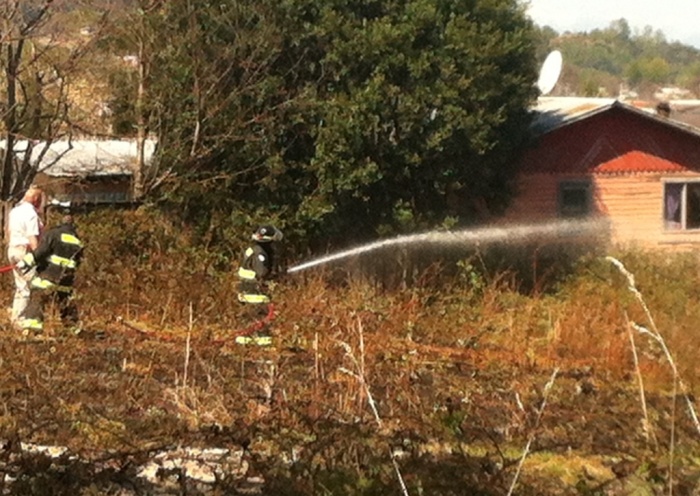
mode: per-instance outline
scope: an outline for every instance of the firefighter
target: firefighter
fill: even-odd
[[[19,324],[25,337],[31,334],[42,335],[44,327],[44,309],[48,303],[55,302],[58,307],[62,323],[73,334],[80,334],[78,309],[73,299],[73,287],[76,270],[80,266],[83,250],[83,244],[79,238],[71,214],[65,214],[60,225],[48,230],[44,233],[36,250],[28,253],[17,265],[18,270],[27,273],[36,267],[36,275],[30,280],[31,292],[29,304],[20,317]]]
[[[237,274],[240,280],[239,287],[238,300],[247,307],[247,316],[253,320],[253,326],[259,325],[260,329],[255,329],[249,333],[245,332],[236,337],[236,343],[243,344],[253,344],[261,346],[269,346],[272,342],[267,323],[271,315],[272,308],[269,283],[275,274],[275,255],[273,243],[282,239],[282,232],[272,225],[266,225],[258,228],[251,237],[255,244],[245,250],[243,259]]]

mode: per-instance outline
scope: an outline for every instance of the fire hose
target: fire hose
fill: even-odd
[[[0,267],[0,273],[3,273],[11,271],[15,266],[14,264],[11,264],[6,266]]]
[[[243,336],[249,336],[261,329],[275,318],[274,304],[268,304],[268,314],[261,319],[254,322],[243,329],[234,331],[225,338],[209,340],[207,344],[218,345],[222,345],[231,340]],[[137,332],[142,336],[146,336],[157,340],[171,342],[179,342],[184,339],[181,337],[159,335],[152,331],[148,331],[135,324],[120,318],[116,319],[123,325],[132,330]]]
[[[275,319],[274,304],[268,304],[268,314],[263,318],[254,322],[244,329],[233,332],[231,336],[227,339],[222,339],[214,340],[212,344],[222,344],[232,337],[233,338],[244,336],[249,336],[265,327],[265,325]],[[119,319],[124,325],[145,335],[145,334],[152,335],[152,333],[144,331],[136,326],[127,322],[122,319]],[[0,273],[8,272],[15,268],[15,264],[12,264],[0,267]],[[166,340],[163,336],[159,338]]]

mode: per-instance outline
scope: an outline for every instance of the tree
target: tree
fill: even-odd
[[[70,85],[77,63],[90,45],[91,41],[70,42],[56,17],[57,12],[63,12],[58,3],[51,0],[8,0],[0,4],[0,64],[3,69],[0,81],[2,87],[0,113],[4,141],[1,153],[0,198],[7,200],[21,195],[34,178],[40,167],[49,167],[60,159],[60,155],[44,161],[52,142],[62,138],[70,141],[73,129],[70,120]]]
[[[242,219],[230,212],[247,212],[255,218],[256,204],[269,206],[278,197],[281,184],[271,178],[294,169],[294,161],[285,155],[285,135],[297,120],[294,94],[304,90],[286,82],[285,77],[294,77],[293,64],[286,61],[282,46],[284,36],[280,27],[285,24],[276,2],[220,2],[215,5],[181,0],[169,2],[149,19],[153,37],[161,42],[153,53],[152,63],[159,68],[148,78],[151,126],[159,142],[157,163],[148,168],[151,197],[175,204],[178,212],[195,219],[205,227],[223,222],[229,217]],[[254,195],[268,195],[266,199],[251,200]]]
[[[636,60],[627,67],[626,75],[631,84],[639,84],[643,82],[649,83],[660,84],[667,82],[670,72],[669,64],[663,59],[658,56],[653,58],[642,58]]]
[[[696,61],[696,62],[686,65],[680,73],[678,80],[681,87],[688,88],[696,94],[700,94],[700,61]]]
[[[372,11],[349,2],[330,2],[315,22],[328,48],[321,63],[326,76],[320,89],[326,95],[321,105],[323,125],[316,129],[316,152],[311,162],[317,182],[317,190],[302,203],[302,211],[313,205],[312,211],[327,210],[322,218],[324,231],[347,233],[354,237],[432,227],[451,219],[462,224],[478,219],[482,207],[495,212],[506,203],[509,168],[527,129],[526,110],[532,100],[535,69],[532,28],[512,2],[415,1],[376,2]]]
[[[277,217],[300,233],[327,240],[359,237],[432,226],[446,222],[472,222],[484,208],[494,211],[505,205],[515,154],[527,137],[528,109],[535,96],[536,70],[533,27],[515,0],[389,0],[372,2],[303,0],[205,2],[171,1],[163,11],[158,36],[164,48],[156,55],[159,70],[150,83],[156,108],[162,163],[170,163],[168,180],[161,182],[161,198],[175,202],[182,211],[212,221],[213,212],[246,212],[250,218]]]
[[[109,30],[103,41],[103,50],[107,53],[120,55],[122,59],[133,60],[133,66],[126,65],[118,68],[112,68],[108,75],[112,92],[112,100],[110,104],[113,111],[113,120],[116,124],[116,132],[123,136],[136,136],[137,156],[133,177],[133,198],[137,200],[142,198],[152,186],[152,180],[149,180],[149,168],[154,166],[145,162],[145,149],[150,131],[150,122],[152,110],[149,104],[149,96],[148,87],[153,55],[159,42],[155,37],[158,32],[157,23],[165,2],[161,0],[135,0],[129,4],[121,7],[111,21]]]

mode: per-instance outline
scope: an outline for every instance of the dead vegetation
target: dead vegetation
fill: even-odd
[[[243,324],[235,296],[235,260],[197,247],[187,232],[146,211],[93,213],[79,221],[89,249],[78,287],[87,332],[81,337],[60,338],[60,326],[52,319],[47,332],[60,339],[38,343],[21,343],[6,325],[0,348],[0,437],[5,440],[0,457],[5,494],[231,494],[250,492],[250,477],[261,476],[263,494],[290,495],[315,494],[524,494],[694,494],[700,478],[699,433],[690,411],[700,386],[697,261],[693,254],[667,260],[641,253],[615,254],[634,277],[648,315],[618,268],[603,257],[584,262],[567,278],[540,282],[538,292],[522,291],[511,274],[475,270],[475,264],[462,264],[468,274],[444,280],[434,270],[404,289],[389,290],[360,279],[336,280],[321,268],[280,280],[276,289],[275,349],[241,348],[230,338]],[[226,448],[244,454],[247,478],[232,469],[206,485],[190,479],[179,469],[161,473],[163,486],[138,478],[139,467],[163,450],[186,446]],[[26,452],[26,444],[67,447],[58,459]],[[674,368],[660,343],[634,326],[658,331],[674,361]],[[2,279],[3,298],[10,300],[11,280]]]

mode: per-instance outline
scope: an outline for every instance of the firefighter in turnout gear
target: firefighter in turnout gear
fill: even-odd
[[[268,283],[275,273],[275,256],[273,243],[282,239],[282,232],[272,225],[266,225],[257,229],[252,238],[255,244],[246,249],[238,274],[240,280],[239,287],[238,300],[247,307],[247,316],[255,322],[261,324],[260,329],[256,329],[249,334],[245,333],[236,337],[236,343],[266,346],[270,345],[272,341],[264,319],[269,319],[272,311],[272,306]]]
[[[76,271],[82,260],[83,244],[77,234],[71,215],[64,215],[61,224],[45,232],[36,250],[27,254],[17,265],[17,269],[22,272],[27,272],[36,267],[36,274],[30,282],[32,290],[29,304],[20,317],[19,323],[24,335],[42,334],[44,326],[44,309],[49,302],[56,302],[63,325],[76,334],[80,332],[78,310],[73,298],[73,286]]]

